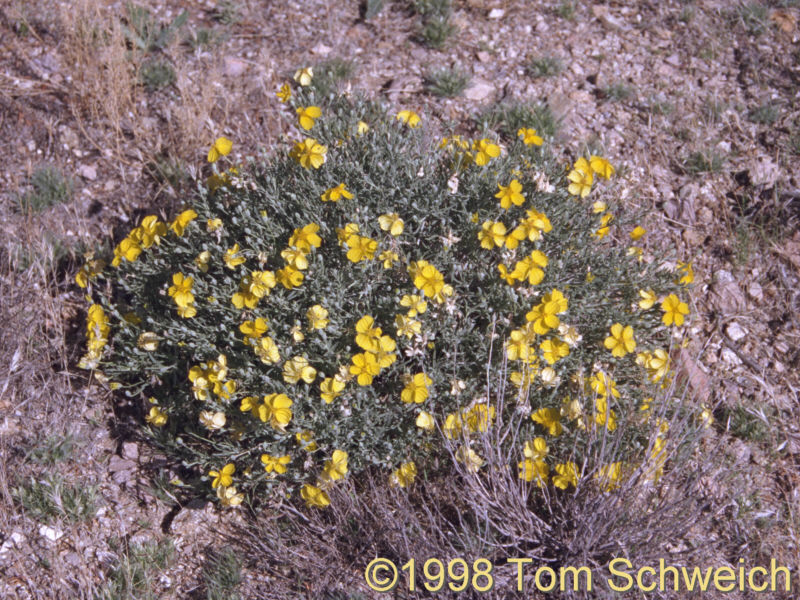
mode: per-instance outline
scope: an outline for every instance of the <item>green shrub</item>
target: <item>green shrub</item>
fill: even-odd
[[[426,74],[424,78],[427,90],[434,95],[444,97],[454,97],[460,95],[468,85],[470,80],[470,75],[465,71],[458,67],[452,68],[444,68],[431,71]]]
[[[40,212],[51,206],[69,201],[72,194],[73,186],[72,180],[64,175],[57,166],[47,164],[37,167],[34,171],[29,182],[32,189],[26,193],[17,197],[19,211],[24,211]]]
[[[660,445],[648,444],[654,426],[641,404],[668,380],[670,336],[688,311],[676,275],[659,260],[636,260],[641,250],[626,247],[644,232],[621,213],[612,193],[586,200],[591,189],[614,171],[603,157],[580,158],[569,171],[538,146],[543,140],[525,131],[502,148],[490,139],[432,141],[425,122],[410,110],[386,117],[359,99],[335,98],[320,115],[311,87],[296,91],[288,108],[313,135],[290,149],[279,148],[266,163],[250,162],[219,170],[233,143],[220,137],[208,154],[214,171],[187,208],[169,225],[150,215],[118,244],[109,270],[92,261],[79,276],[96,302],[87,315],[88,352],[80,363],[127,397],[140,400],[151,440],[195,476],[186,483],[228,505],[272,493],[280,497],[299,492],[309,505],[327,505],[326,490],[347,473],[374,468],[393,470],[391,481],[405,487],[420,470],[435,469],[447,451],[441,432],[469,471],[480,471],[483,461],[470,445],[470,437],[501,421],[514,424],[514,434],[498,443],[527,451],[521,464],[504,464],[528,479],[567,488],[575,482],[575,462],[594,455],[591,447],[617,431],[618,463],[594,466],[614,480],[624,476],[628,464],[655,461],[653,472],[661,470]],[[689,283],[690,265],[679,276]]]

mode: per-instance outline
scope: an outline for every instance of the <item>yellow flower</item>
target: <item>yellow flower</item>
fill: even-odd
[[[432,385],[432,379],[422,372],[414,375],[408,382],[401,393],[401,400],[405,403],[422,403],[428,398],[429,394],[428,386]]]
[[[678,271],[683,273],[678,280],[679,285],[688,285],[694,281],[694,274],[693,267],[691,262],[684,262],[678,261],[677,268]]]
[[[280,360],[279,350],[273,339],[267,336],[259,339],[257,344],[254,347],[255,354],[266,364],[277,364]]]
[[[401,306],[408,307],[408,317],[415,317],[419,314],[425,313],[427,308],[427,302],[417,295],[404,295],[400,302]]]
[[[523,143],[527,146],[532,145],[541,146],[543,142],[543,139],[537,135],[537,130],[530,128],[520,128],[517,133],[518,137],[523,137]]]
[[[556,338],[544,340],[540,345],[543,354],[543,358],[551,365],[569,354],[569,346],[564,342]]]
[[[589,383],[591,389],[600,397],[608,397],[609,393],[613,397],[617,398],[621,397],[616,387],[616,382],[609,376],[600,370],[590,378]]]
[[[618,488],[622,479],[622,463],[618,461],[601,467],[595,475],[595,477],[599,482],[603,491],[612,491]]]
[[[549,467],[544,461],[527,458],[518,463],[518,478],[528,482],[535,481],[539,487],[543,487],[547,482],[549,474]]]
[[[145,418],[146,422],[156,427],[160,427],[164,426],[167,422],[168,417],[167,413],[162,410],[159,407],[155,406],[150,408],[149,414]]]
[[[608,409],[608,402],[606,397],[601,396],[596,399],[596,403],[595,424],[607,427],[608,431],[613,432],[616,428],[616,415],[614,411]]]
[[[482,247],[486,249],[491,249],[502,246],[505,240],[506,228],[502,222],[485,221],[482,225],[482,229],[477,234]]]
[[[475,153],[473,159],[476,165],[480,166],[484,166],[488,164],[492,158],[499,157],[501,152],[500,147],[489,140],[484,138],[473,142],[472,149]]]
[[[445,435],[448,439],[454,439],[460,436],[463,431],[463,424],[460,417],[457,413],[447,415],[443,428]]]
[[[291,461],[291,457],[288,455],[280,456],[274,456],[267,454],[261,454],[261,461],[264,466],[265,473],[270,473],[274,472],[278,474],[285,474],[287,470],[286,464],[287,466]]]
[[[211,431],[222,429],[226,423],[226,416],[224,412],[219,411],[215,412],[205,410],[200,412],[199,417],[199,422]]]
[[[563,430],[562,424],[560,422],[560,411],[553,408],[540,408],[531,415],[531,419],[535,422],[541,425],[547,429],[549,434],[555,436],[559,436]]]
[[[637,226],[629,233],[630,237],[633,241],[637,241],[641,238],[646,234],[646,230],[641,226]]]
[[[310,85],[313,77],[313,67],[307,67],[305,68],[299,69],[295,72],[294,76],[294,80],[301,86],[306,87]]]
[[[321,244],[321,239],[318,235],[319,225],[315,223],[311,223],[301,228],[294,229],[293,233],[289,240],[289,246],[292,246],[307,254],[311,252],[312,247],[317,249]]]
[[[302,331],[302,328],[298,322],[291,328],[290,332],[295,342],[300,342],[304,341],[305,337]]]
[[[296,384],[302,379],[306,384],[311,384],[317,376],[317,370],[310,365],[307,358],[300,356],[295,356],[284,363],[283,374],[284,381],[291,384]]]
[[[321,109],[316,106],[311,106],[307,107],[298,107],[296,110],[298,117],[300,127],[305,130],[309,130],[313,127],[315,120],[321,116]]]
[[[204,272],[204,273],[208,271],[208,263],[210,262],[211,256],[210,251],[203,251],[196,257],[194,262],[200,271]]]
[[[186,226],[199,215],[194,210],[189,209],[180,213],[169,227],[179,236],[182,236]]]
[[[525,458],[536,460],[542,459],[546,457],[549,449],[545,439],[541,437],[538,437],[533,440],[526,441],[524,445],[523,452]]]
[[[250,345],[255,340],[261,337],[267,331],[268,327],[266,320],[258,316],[254,321],[250,320],[246,321],[239,326],[240,331],[244,334],[243,344]]]
[[[318,487],[306,483],[301,490],[301,497],[306,503],[307,507],[311,508],[313,507],[324,508],[330,505],[330,499],[327,493]]]
[[[284,249],[281,253],[281,256],[288,265],[297,270],[304,270],[308,268],[308,262],[306,254],[301,250],[292,247]]]
[[[158,336],[153,332],[144,332],[139,335],[137,342],[137,346],[145,351],[152,352],[156,350],[158,346],[159,340]]]
[[[321,398],[328,404],[332,402],[337,397],[338,397],[345,387],[345,383],[337,376],[325,378],[320,384]]]
[[[286,266],[285,268],[279,270],[275,273],[278,282],[282,284],[287,289],[291,289],[295,287],[299,287],[302,283],[304,279],[304,276],[302,272],[290,266]]]
[[[468,472],[473,473],[477,473],[481,467],[486,463],[475,451],[465,446],[461,446],[457,451],[455,455],[458,462],[463,462]]]
[[[175,273],[172,277],[173,285],[169,287],[168,292],[169,296],[173,298],[178,307],[187,307],[194,302],[194,297],[192,293],[193,279],[192,277],[186,277],[181,273]]]
[[[399,255],[395,251],[387,250],[380,253],[378,259],[383,262],[384,269],[391,269],[394,263],[399,261],[400,259]]]
[[[380,215],[378,219],[380,227],[383,231],[388,231],[391,235],[396,237],[402,234],[404,229],[404,221],[395,213],[394,213]]]
[[[657,300],[657,296],[653,290],[650,289],[646,290],[640,290],[639,295],[641,299],[638,304],[640,308],[645,310],[651,308],[655,304]]]
[[[365,236],[356,235],[352,235],[347,238],[346,242],[348,249],[346,255],[349,260],[354,263],[373,259],[378,245],[377,241]]]
[[[358,136],[363,135],[369,131],[369,127],[367,123],[363,121],[359,121],[357,125],[357,132]]]
[[[412,460],[401,464],[399,468],[392,472],[390,479],[390,486],[405,488],[412,484],[417,474],[417,469],[415,464]]]
[[[421,335],[421,323],[415,319],[402,315],[396,315],[395,320],[395,324],[397,328],[396,335],[399,337],[404,336],[410,339],[415,335]]]
[[[344,183],[341,183],[335,187],[327,189],[321,196],[321,200],[327,202],[327,201],[338,202],[341,198],[352,199],[353,195],[346,187]]]
[[[664,312],[662,319],[663,324],[667,326],[673,325],[678,326],[684,325],[685,315],[689,315],[689,309],[687,303],[681,302],[677,295],[671,294],[661,303],[661,307]]]
[[[207,160],[210,164],[216,162],[221,156],[225,156],[229,154],[232,148],[232,141],[224,137],[218,137],[208,153]]]
[[[232,463],[228,463],[220,471],[213,470],[209,472],[209,476],[213,478],[211,484],[214,489],[220,486],[227,487],[232,484],[232,476],[235,471],[235,465]]]
[[[246,260],[240,253],[239,243],[226,250],[226,252],[223,258],[227,268],[234,269],[238,266],[246,262]]]
[[[572,486],[576,487],[578,483],[578,471],[577,466],[574,462],[570,461],[569,462],[556,465],[555,470],[557,474],[552,477],[553,484],[560,489],[565,490],[569,487]]]
[[[349,372],[357,377],[358,385],[365,386],[371,385],[374,377],[379,374],[380,368],[375,357],[375,355],[367,352],[354,355],[352,358],[352,364],[349,368]]]
[[[464,415],[468,429],[472,432],[486,432],[494,419],[495,415],[495,408],[484,403],[479,403],[474,406],[468,411]]]
[[[607,159],[592,154],[589,161],[591,169],[597,175],[608,180],[615,171],[615,170]]]
[[[236,486],[219,486],[217,489],[217,496],[223,506],[229,507],[230,506],[235,507],[240,505],[244,499],[244,495],[237,492]]]
[[[568,174],[567,178],[571,182],[568,187],[568,192],[572,195],[579,196],[580,198],[584,198],[590,193],[593,180],[593,174],[591,170],[585,171],[575,168]]]
[[[311,138],[307,138],[301,142],[296,142],[289,155],[298,162],[302,167],[318,169],[324,164],[326,157],[327,147],[317,142],[317,140]]]
[[[213,232],[221,228],[223,224],[221,218],[212,218],[207,220],[206,227],[207,232]]]
[[[336,449],[333,453],[331,459],[327,461],[324,466],[324,475],[328,480],[335,481],[344,477],[348,471],[348,453],[342,450]]]
[[[607,225],[613,220],[613,214],[609,213],[605,213],[601,218],[600,227],[593,235],[599,239],[603,239],[607,235],[611,228]]]
[[[623,357],[627,354],[634,351],[636,347],[636,343],[634,339],[634,332],[631,326],[624,326],[619,323],[614,323],[611,328],[609,336],[605,339],[604,344],[607,349],[611,350],[613,356],[618,358]]]
[[[369,352],[377,352],[379,345],[378,341],[382,334],[381,328],[377,327],[373,327],[374,323],[374,318],[369,315],[364,315],[356,324],[356,342],[359,347]]]
[[[498,184],[499,192],[495,194],[495,197],[499,199],[502,208],[507,210],[513,205],[519,206],[524,203],[525,199],[522,193],[522,185],[514,178],[507,187]]]
[[[415,112],[408,110],[402,110],[397,113],[396,118],[402,122],[406,124],[411,128],[416,128],[419,124],[421,120],[419,116]]]
[[[136,240],[129,237],[122,240],[114,250],[114,257],[112,261],[112,266],[118,267],[121,262],[122,258],[130,262],[134,262],[138,257],[141,254],[142,248],[141,244]]]
[[[435,422],[433,416],[429,413],[425,411],[421,411],[418,415],[415,422],[416,426],[426,431],[431,431],[435,429]]]
[[[311,329],[325,329],[330,322],[328,318],[328,310],[318,304],[309,308],[306,314]]]
[[[428,297],[437,299],[440,304],[443,300],[438,298],[445,287],[443,275],[432,265],[426,261],[415,261],[410,264],[408,268],[413,280],[414,285]]]
[[[274,393],[264,396],[264,403],[258,407],[259,411],[259,417],[262,422],[269,422],[273,428],[280,431],[284,431],[286,426],[290,421],[292,417],[292,412],[291,408],[293,401],[284,394]]]
[[[608,207],[607,203],[603,201],[598,200],[593,203],[592,208],[592,212],[596,214],[602,213],[606,211]]]
[[[295,437],[297,442],[301,447],[304,450],[308,452],[314,452],[318,447],[316,442],[313,437],[313,432],[309,430],[304,430],[304,431],[296,433]]]
[[[290,100],[292,95],[290,87],[288,83],[283,83],[279,89],[276,93],[276,95],[280,102],[286,103]]]

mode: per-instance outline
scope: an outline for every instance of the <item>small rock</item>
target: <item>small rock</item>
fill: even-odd
[[[78,174],[83,178],[89,181],[94,181],[97,177],[97,172],[95,167],[90,165],[81,165],[78,169]]]
[[[725,346],[721,351],[721,357],[722,361],[728,363],[729,365],[736,366],[741,365],[742,363],[741,359],[737,356],[735,352]]]
[[[332,51],[332,47],[328,46],[323,43],[320,43],[311,49],[312,53],[320,55],[328,55]]]
[[[224,74],[228,76],[239,76],[243,74],[247,68],[248,64],[244,61],[235,57],[225,57],[223,66]]]
[[[778,164],[774,162],[771,158],[765,155],[760,157],[748,170],[749,178],[753,186],[762,186],[766,189],[773,188],[780,174],[780,168]]]
[[[505,10],[500,8],[495,8],[490,11],[488,15],[488,19],[499,19],[503,17],[505,13]]]
[[[495,90],[495,86],[485,80],[479,79],[475,79],[464,91],[464,96],[470,100],[481,101],[487,99]]]
[[[754,300],[759,301],[763,301],[763,290],[761,286],[756,282],[752,282],[748,288],[748,293],[750,297]]]
[[[13,532],[3,543],[0,547],[0,555],[4,554],[8,552],[13,548],[20,548],[22,544],[26,539],[22,533],[17,532]]]
[[[476,56],[480,62],[487,63],[491,61],[491,56],[489,52],[483,51],[477,51]]]
[[[39,534],[48,539],[49,541],[54,542],[61,538],[64,535],[62,531],[52,528],[48,526],[42,525],[39,529]]]
[[[122,454],[123,458],[128,459],[132,461],[136,461],[139,457],[138,446],[135,442],[126,442],[122,444]]]
[[[130,471],[136,468],[136,463],[130,460],[126,460],[115,455],[110,458],[108,468],[110,472],[115,473],[115,472]]]
[[[746,306],[746,301],[735,279],[731,273],[725,270],[718,270],[715,275],[715,279],[711,289],[711,300],[716,309],[723,315],[728,315],[742,312]]]
[[[742,339],[747,336],[747,331],[741,327],[738,323],[732,322],[727,326],[726,330],[728,337],[733,341],[738,341]]]

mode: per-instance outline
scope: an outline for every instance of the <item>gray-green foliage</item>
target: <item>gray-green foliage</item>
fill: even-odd
[[[631,226],[612,197],[608,209],[616,214],[605,237],[598,235],[602,216],[567,192],[566,171],[546,147],[526,146],[514,136],[531,109],[509,112],[493,123],[511,132],[504,152],[482,167],[476,153],[490,141],[440,143],[431,139],[426,121],[416,130],[358,100],[337,98],[327,106],[309,134],[327,147],[326,163],[318,169],[304,168],[282,147],[269,159],[236,166],[226,184],[213,191],[200,184],[191,205],[198,215],[179,237],[170,231],[132,262],[122,259],[118,268],[105,271],[112,293],[91,289],[111,320],[111,343],[99,368],[129,397],[142,400],[146,411],[155,403],[169,416],[166,426],[147,428],[155,443],[201,478],[228,463],[235,463],[234,485],[241,491],[275,490],[285,494],[316,478],[335,449],[346,450],[352,473],[374,466],[391,469],[410,459],[423,466],[442,449],[439,433],[422,431],[414,423],[423,408],[442,425],[447,416],[489,401],[485,389],[502,390],[530,409],[559,408],[566,395],[585,396],[585,382],[599,370],[612,375],[622,396],[611,401],[620,421],[638,419],[640,399],[652,394],[643,369],[634,363],[634,354],[615,359],[602,343],[616,322],[634,327],[638,349],[666,348],[670,342],[657,305],[647,310],[638,309],[639,290],[651,288],[662,295],[679,289],[659,261],[639,262],[625,254]],[[505,367],[510,331],[527,327],[526,314],[553,288],[562,291],[570,304],[559,320],[576,328],[582,339],[552,366],[558,379],[517,390],[507,382],[508,371],[525,369],[518,360]],[[393,359],[368,386],[349,379],[343,392],[329,404],[320,399],[320,382],[350,368],[354,356],[365,351],[356,344],[356,323],[366,315],[397,344]],[[251,309],[235,307],[231,298],[247,286],[253,271],[277,273],[287,267],[282,255],[295,231],[312,224],[317,226],[321,245],[306,252],[308,266],[298,288],[278,284]],[[416,316],[421,331],[408,337],[397,332],[396,319],[407,312],[400,299],[421,292],[414,284],[414,261],[427,261],[440,272],[454,295],[427,298],[427,311]],[[503,222],[509,233],[534,212],[542,212],[553,226],[538,238],[523,236],[517,249],[482,247],[479,237],[484,222]],[[228,379],[237,385],[231,396],[194,390],[189,370],[225,355]],[[283,431],[241,407],[244,398],[260,400],[268,394],[285,394],[293,401],[291,420]],[[242,323],[263,317],[281,355],[278,364],[263,362],[243,340]],[[537,250],[548,258],[541,284],[507,283],[500,275],[500,264],[511,270]],[[177,272],[192,277],[197,316],[182,319],[168,291]],[[409,376],[420,373],[430,376],[429,397],[420,405],[400,401]],[[353,229],[378,243],[372,259],[352,263],[347,254]],[[288,381],[283,368],[292,357],[304,357],[316,371],[312,384]],[[583,439],[580,427],[572,427],[552,445],[552,460],[566,460]],[[542,335],[529,334],[533,378],[545,365],[540,344],[560,338],[555,328]],[[525,203],[502,208],[495,194],[514,179],[524,187]],[[503,419],[518,419],[520,435],[529,438],[543,431],[510,401]],[[290,456],[286,475],[265,474],[260,455]],[[311,330],[306,312],[315,304],[326,308],[330,322],[323,330]],[[379,216],[394,213],[404,220],[404,231],[396,238],[380,227]],[[200,411],[225,413],[225,426],[213,431],[200,423]],[[626,430],[623,454],[641,452],[643,437],[633,428]],[[324,203],[320,195],[344,182],[355,197]],[[229,269],[223,257],[237,243],[246,263]],[[295,438],[300,432],[311,431],[319,448],[308,453]],[[311,91],[299,90],[292,101],[300,107],[319,103]],[[155,351],[137,343],[144,332],[153,332],[159,341]],[[195,262],[202,251],[210,254],[205,272]],[[220,218],[223,227],[209,232],[206,221]],[[359,136],[357,122],[367,121],[370,130]]]
[[[52,474],[40,478],[32,477],[12,490],[12,494],[22,507],[28,516],[37,521],[47,524],[63,519],[68,522],[74,522],[90,520],[96,512],[96,486],[92,485],[73,484],[66,481],[60,475]]]
[[[28,183],[32,189],[17,197],[19,209],[24,212],[28,211],[39,212],[51,206],[69,201],[72,194],[73,182],[55,165],[45,164],[35,168]]]

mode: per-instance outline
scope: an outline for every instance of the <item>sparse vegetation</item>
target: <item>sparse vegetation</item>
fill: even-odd
[[[21,212],[40,212],[55,205],[68,202],[72,196],[73,183],[71,179],[63,174],[57,166],[50,164],[44,164],[36,168],[29,180],[28,184],[31,189],[17,197],[18,207]]]
[[[684,159],[683,166],[687,173],[694,175],[706,173],[715,173],[722,169],[724,162],[724,157],[715,149],[706,149],[692,152]]]
[[[117,556],[115,563],[108,575],[108,581],[100,590],[97,596],[98,600],[122,600],[133,598],[140,600],[157,600],[161,595],[157,592],[158,586],[158,579],[162,571],[171,564],[175,550],[171,540],[165,540],[136,543],[129,545],[121,539],[113,539],[110,543]]]
[[[72,523],[90,520],[94,517],[97,508],[96,489],[95,485],[85,485],[69,483],[60,475],[52,474],[39,478],[31,477],[12,490],[12,494],[28,516],[36,521],[46,524],[50,524],[60,520]]]
[[[547,104],[529,101],[507,101],[492,106],[479,115],[476,119],[480,126],[502,132],[507,138],[515,138],[519,129],[525,126],[535,128],[543,137],[552,138],[559,131],[560,123]]]
[[[635,90],[631,85],[625,82],[618,81],[609,84],[607,87],[601,88],[602,96],[609,101],[620,102],[630,99],[634,96]]]
[[[337,92],[342,84],[352,78],[355,73],[355,65],[353,61],[340,58],[333,58],[318,64],[314,68],[314,77],[312,80],[312,86],[320,96],[326,97]]]
[[[557,75],[563,71],[563,63],[560,58],[553,56],[541,56],[530,59],[526,67],[528,74],[533,77],[552,77]]]
[[[445,68],[431,71],[426,74],[424,79],[428,92],[434,95],[444,97],[455,97],[461,94],[470,82],[470,75],[459,67]]]
[[[189,15],[187,10],[182,11],[170,24],[164,24],[156,21],[147,8],[131,3],[127,3],[128,25],[123,27],[123,31],[130,42],[139,50],[145,52],[151,52],[165,49],[171,42],[180,28],[186,23]]]
[[[778,119],[780,115],[778,108],[774,105],[770,103],[766,103],[752,109],[748,113],[748,119],[754,123],[762,125],[773,125]]]
[[[204,572],[207,600],[240,600],[241,597],[237,590],[242,582],[241,565],[237,551],[231,547],[226,547],[219,551],[213,551],[208,558]]]
[[[149,59],[142,64],[139,73],[142,84],[150,91],[154,91],[159,90],[173,84],[176,79],[176,74],[174,69],[171,64],[164,59]]]

